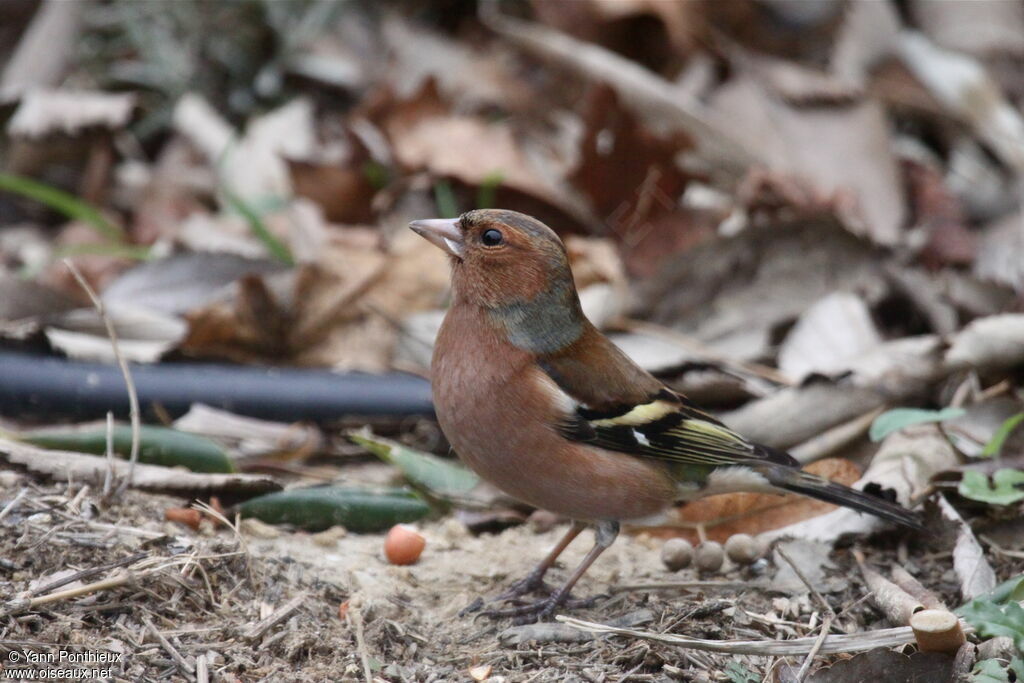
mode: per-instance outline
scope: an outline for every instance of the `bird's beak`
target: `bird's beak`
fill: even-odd
[[[412,230],[446,252],[457,258],[462,258],[463,252],[463,238],[457,219],[427,219],[410,222],[409,226]]]

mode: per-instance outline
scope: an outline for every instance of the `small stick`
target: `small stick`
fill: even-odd
[[[99,581],[63,591],[30,599],[27,607],[32,608],[42,605],[61,601],[128,584],[133,580],[132,573],[125,571],[120,571],[107,578]]]
[[[110,570],[126,566],[132,564],[148,557],[149,553],[144,551],[126,557],[108,564],[82,570],[70,575],[54,581],[31,591],[31,596],[36,596],[49,593],[55,589],[73,582],[91,578]]]
[[[942,600],[934,593],[925,587],[901,565],[895,564],[892,569],[891,574],[892,580],[896,585],[921,603],[925,608],[932,609],[948,609]]]
[[[557,615],[556,620],[588,632],[622,635],[697,650],[722,653],[767,656],[791,656],[805,654],[812,650],[819,638],[804,637],[787,640],[744,640],[728,641],[690,638],[680,635],[624,628]],[[914,642],[914,633],[910,627],[898,627],[857,634],[832,634],[819,648],[819,654],[828,654],[865,651],[879,647],[889,647]],[[965,624],[964,633],[973,633],[973,628]]]
[[[121,353],[115,328],[106,311],[104,304],[70,259],[64,259],[64,263],[80,285],[87,294],[104,324],[112,345],[112,349],[125,381],[129,398],[131,431],[131,443],[128,474],[125,480],[119,487],[117,493],[121,494],[133,482],[134,470],[138,457],[141,424],[139,404],[135,385],[127,363]]]
[[[302,604],[307,598],[306,593],[301,593],[277,609],[265,618],[260,621],[248,630],[244,637],[248,640],[255,640],[260,638],[268,631],[280,622],[284,620]]]
[[[779,554],[790,566],[794,571],[797,576],[804,584],[815,599],[822,607],[826,614],[834,614],[834,612],[829,604],[819,592],[813,586],[794,561],[788,555],[781,546],[774,548]]]
[[[0,512],[0,521],[10,512],[17,507],[17,506],[28,493],[28,488],[22,488],[19,492]]]
[[[113,456],[114,458],[113,439],[113,430],[114,424],[112,411],[108,410],[106,414],[106,440],[105,455],[107,467],[105,473],[103,485],[103,499],[106,500],[110,496],[114,471]]]
[[[363,621],[360,607],[361,599],[350,599],[350,607],[346,615],[346,619],[354,629],[358,650],[363,668],[365,683],[373,683],[372,671],[369,662],[369,654],[367,649],[363,627]]]
[[[910,617],[910,624],[919,649],[924,652],[935,652],[951,654],[956,653],[966,640],[960,621],[953,613],[945,610],[921,610]]]
[[[142,620],[148,631],[152,634],[171,657],[184,671],[190,674],[195,674],[195,669],[174,647],[167,638],[158,631],[155,626],[147,617],[143,616]]]
[[[209,683],[209,674],[208,665],[205,653],[197,656],[196,661],[196,683]]]
[[[716,581],[683,581],[681,582],[646,583],[621,584],[609,587],[609,593],[617,593],[638,590],[665,590],[714,589],[718,588],[722,589],[757,588],[766,585],[758,582]]]
[[[796,675],[796,683],[802,683],[809,672],[810,667],[814,659],[824,645],[825,641],[829,634],[835,615],[830,611],[824,615],[819,635],[815,641]]]

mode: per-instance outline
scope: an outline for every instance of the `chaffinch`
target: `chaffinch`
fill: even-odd
[[[453,299],[438,335],[432,361],[432,388],[438,422],[459,457],[475,472],[517,500],[578,520],[550,554],[525,578],[499,598],[520,596],[543,587],[543,576],[566,546],[588,525],[596,526],[594,546],[563,586],[544,601],[491,614],[548,616],[569,598],[569,590],[617,536],[620,521],[652,520],[678,502],[726,492],[794,492],[871,514],[918,529],[917,516],[894,503],[801,471],[796,460],[785,452],[750,442],[639,367],[592,325],[583,314],[563,243],[551,229],[530,216],[506,210],[475,210],[454,219],[419,220],[410,224],[410,228],[451,255]]]

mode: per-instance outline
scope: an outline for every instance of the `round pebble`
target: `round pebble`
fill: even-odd
[[[666,568],[674,572],[684,568],[690,565],[693,558],[694,551],[692,546],[687,540],[680,538],[671,538],[664,543],[661,550],[661,559]]]
[[[727,555],[731,561],[741,565],[749,565],[756,561],[760,556],[760,544],[755,538],[747,534],[734,534],[727,539],[724,547]]]
[[[698,545],[694,554],[694,561],[697,568],[702,572],[711,572],[718,571],[723,565],[725,556],[723,548],[720,543],[712,541],[708,541]]]

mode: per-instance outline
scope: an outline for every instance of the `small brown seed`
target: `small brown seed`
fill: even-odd
[[[712,572],[717,571],[721,568],[724,561],[724,551],[721,544],[713,541],[707,541],[698,545],[694,554],[694,561],[697,568],[702,572]]]
[[[396,565],[409,565],[417,562],[425,546],[425,538],[413,527],[401,524],[393,526],[385,538],[384,548],[385,556],[390,563]]]
[[[730,560],[738,564],[745,565],[751,564],[759,558],[761,553],[760,543],[753,537],[747,534],[734,534],[727,539],[724,547],[726,553]]]
[[[693,547],[687,540],[680,538],[671,538],[664,543],[661,550],[661,559],[666,568],[674,572],[684,568],[690,565],[693,558]]]

